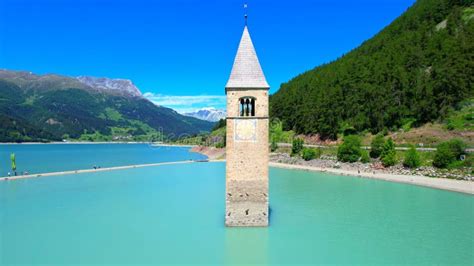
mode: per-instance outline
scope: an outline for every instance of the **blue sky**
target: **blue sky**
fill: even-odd
[[[72,76],[86,75],[103,77],[131,79],[148,98],[160,104],[184,111],[207,106],[225,108],[224,87],[229,74],[244,25],[243,1],[227,0],[170,0],[166,1],[132,0],[0,0],[0,68],[31,71],[39,74],[54,73]],[[273,93],[279,88],[280,84],[305,71],[338,58],[381,30],[413,4],[415,0],[361,0],[357,1],[311,0],[248,0],[249,29],[264,71]]]

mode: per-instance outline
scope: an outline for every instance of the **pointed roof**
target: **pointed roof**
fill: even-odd
[[[247,26],[245,26],[234,62],[230,77],[225,88],[270,88],[266,80],[261,67],[256,53],[248,31]]]

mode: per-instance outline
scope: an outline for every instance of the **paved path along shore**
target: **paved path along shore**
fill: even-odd
[[[337,146],[323,145],[304,144],[303,146],[305,147],[312,148],[320,148],[324,149],[331,148],[337,148]],[[429,151],[433,152],[437,150],[437,148],[421,147],[417,147],[416,150],[418,151],[427,152]],[[288,148],[292,147],[292,143],[277,143],[278,147],[284,147]],[[402,151],[406,151],[410,149],[409,147],[395,147],[396,150]],[[474,153],[474,148],[468,148],[464,150],[468,153]],[[361,148],[365,150],[370,150],[370,146],[362,146]]]
[[[474,195],[474,182],[448,179],[419,176],[405,175],[399,175],[379,173],[372,173],[362,172],[358,173],[354,171],[343,170],[339,169],[285,164],[282,163],[270,162],[271,167],[290,169],[325,172],[342,175],[375,179],[421,186],[445,190],[464,193]],[[188,161],[167,162],[148,164],[135,165],[104,168],[94,169],[78,170],[57,172],[37,174],[25,175],[0,178],[0,181],[3,181],[19,179],[44,177],[76,174],[100,172],[139,168],[167,165],[198,163],[203,161],[198,161],[186,160]],[[209,163],[216,162],[225,162],[225,160],[210,160]]]

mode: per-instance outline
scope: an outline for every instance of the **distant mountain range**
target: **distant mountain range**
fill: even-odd
[[[68,139],[93,141],[130,140],[140,141],[161,140],[165,138],[175,138],[181,135],[191,135],[210,130],[214,123],[182,115],[171,109],[158,106],[141,96],[140,90],[129,80],[88,77],[83,76],[76,78],[52,74],[42,75],[37,75],[30,72],[18,71],[0,70],[0,138],[0,142],[45,141]]]
[[[142,95],[139,89],[133,84],[131,80],[123,79],[118,79],[100,78],[85,76],[81,76],[76,78],[84,84],[98,90],[104,90],[121,94],[126,95],[137,97],[141,97]]]
[[[215,108],[210,107],[208,108],[203,108],[198,110],[194,112],[184,113],[184,115],[211,122],[216,122],[226,117],[226,113],[224,110],[220,110]]]

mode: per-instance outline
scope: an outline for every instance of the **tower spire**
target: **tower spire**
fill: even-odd
[[[243,32],[231,72],[230,77],[227,83],[226,88],[264,88],[268,89],[269,87],[261,67],[247,27],[245,27]]]

